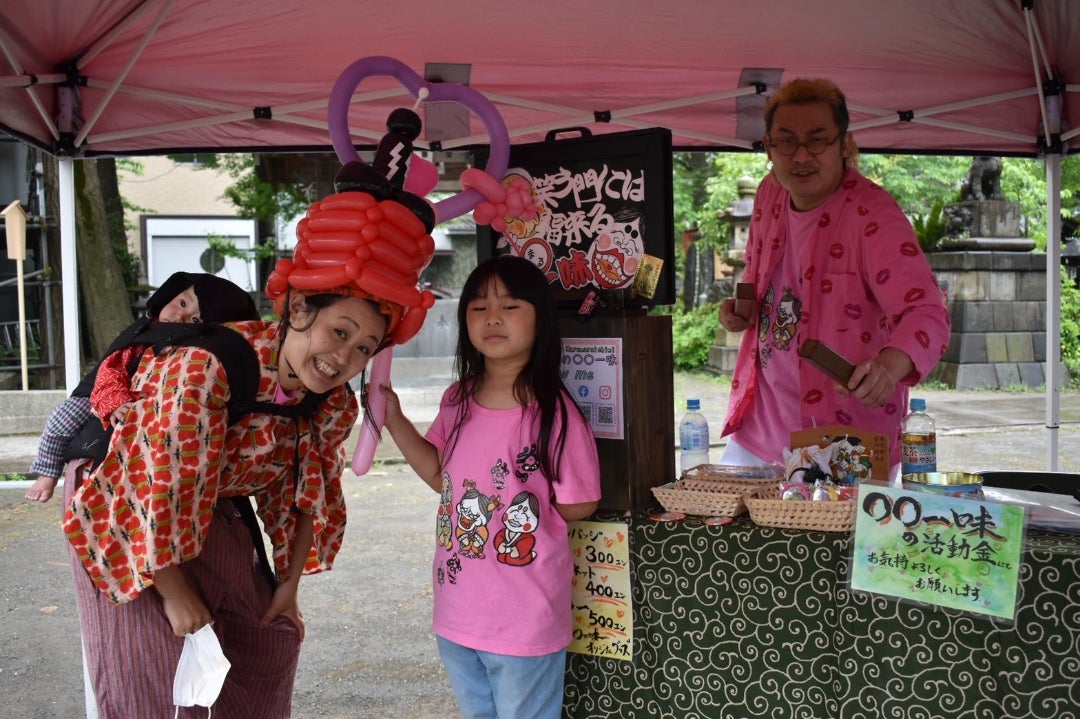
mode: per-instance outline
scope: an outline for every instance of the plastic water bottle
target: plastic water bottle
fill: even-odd
[[[696,398],[688,398],[686,402],[686,413],[680,421],[680,466],[682,473],[701,464],[709,463],[709,429],[707,419],[700,413],[700,400]]]
[[[925,400],[920,398],[911,398],[910,403],[910,411],[903,420],[901,432],[902,438],[902,461],[901,470],[903,474],[936,472],[936,435],[935,420],[927,413]]]

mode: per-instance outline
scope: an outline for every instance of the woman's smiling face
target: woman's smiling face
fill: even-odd
[[[345,297],[320,310],[308,310],[304,296],[296,294],[291,303],[290,328],[282,344],[279,363],[279,380],[283,390],[292,391],[303,387],[313,392],[323,393],[342,385],[361,373],[385,336],[387,321],[371,302],[357,297]]]

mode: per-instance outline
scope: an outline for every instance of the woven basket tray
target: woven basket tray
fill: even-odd
[[[687,477],[674,482],[652,488],[652,492],[666,511],[705,516],[715,516],[734,517],[746,511],[745,497],[758,493],[759,488],[738,482],[729,482],[707,479],[698,479]],[[776,480],[769,480],[770,484]]]
[[[777,528],[837,532],[850,532],[854,529],[856,504],[854,500],[828,501],[798,500],[782,500],[776,492],[766,497],[755,497],[747,498],[746,503],[752,520],[758,525]]]
[[[783,468],[775,465],[757,466],[758,467],[746,466],[709,464],[702,464],[682,472],[682,478],[687,479],[714,480],[742,484],[754,487],[761,487],[776,483],[783,477]]]

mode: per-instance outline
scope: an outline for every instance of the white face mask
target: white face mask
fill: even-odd
[[[209,623],[193,634],[186,634],[184,642],[184,647],[177,666],[173,688],[174,702],[177,707],[198,705],[209,708],[217,699],[231,665],[223,653],[216,635]]]

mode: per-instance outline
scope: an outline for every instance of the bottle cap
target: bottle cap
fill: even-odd
[[[700,411],[700,400],[697,398],[687,398],[686,405],[687,411]]]
[[[924,411],[926,408],[926,404],[924,399],[920,398],[911,398],[910,401],[910,410],[915,411]]]

